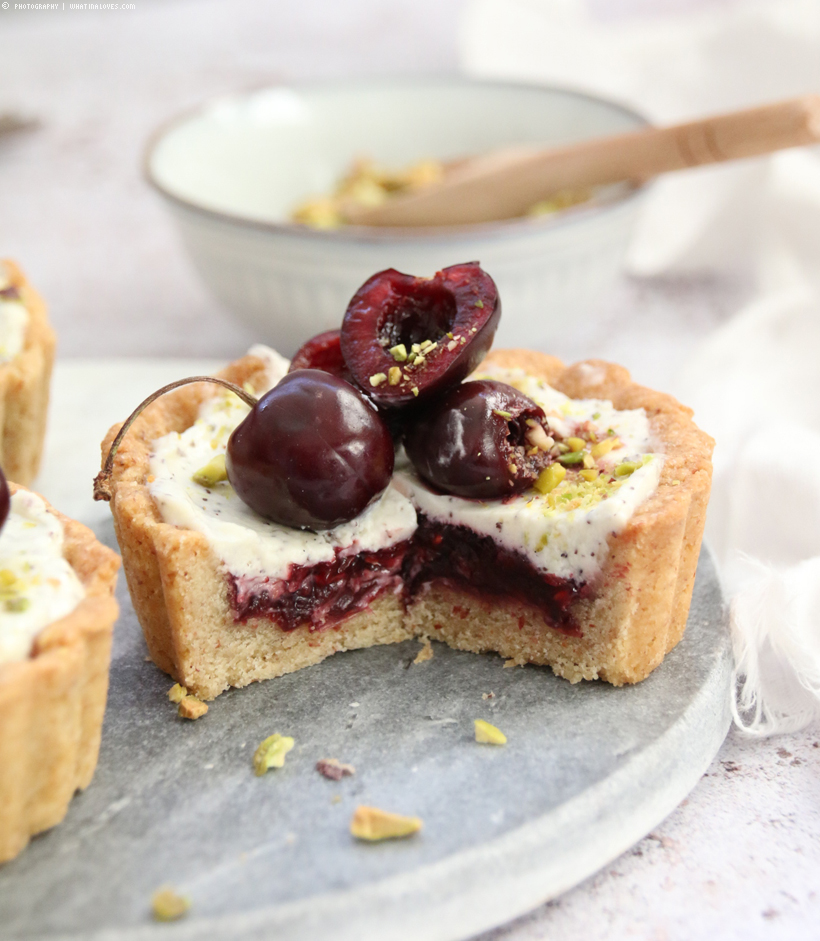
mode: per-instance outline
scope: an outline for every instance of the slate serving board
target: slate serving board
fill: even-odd
[[[505,669],[501,658],[457,652],[435,643],[433,660],[413,666],[417,642],[336,655],[315,668],[222,695],[198,722],[181,721],[165,695],[172,682],[145,658],[145,645],[121,578],[119,595],[123,611],[116,633],[109,700],[99,764],[92,786],[74,799],[64,824],[35,839],[19,858],[0,869],[0,936],[5,938],[148,939],[310,938],[456,941],[511,919],[578,883],[645,835],[683,799],[706,769],[728,731],[729,643],[713,564],[703,552],[685,639],[645,683],[617,690],[604,683],[570,684],[537,667]],[[371,845],[355,842],[347,831],[352,811],[361,802],[423,818],[423,832],[409,840]],[[297,739],[284,768],[255,778],[250,760],[257,743],[275,731]],[[151,892],[167,882],[192,898],[189,917],[175,924],[155,924],[149,914]],[[473,737],[473,719],[486,718],[508,734],[506,747],[478,746]],[[332,783],[313,770],[317,759],[333,756],[356,767],[357,775]],[[98,535],[113,545],[112,527],[106,522]]]

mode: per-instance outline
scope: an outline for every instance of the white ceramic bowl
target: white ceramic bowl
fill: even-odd
[[[553,144],[636,129],[646,123],[638,114],[606,101],[566,90],[448,78],[435,78],[273,88],[220,98],[164,127],[153,139],[146,154],[146,175],[167,201],[195,266],[214,294],[263,339],[289,355],[311,334],[338,327],[351,295],[370,275],[389,266],[416,275],[431,275],[443,266],[477,259],[497,282],[504,309],[496,344],[548,348],[552,337],[567,330],[613,281],[621,266],[642,190],[617,187],[603,204],[579,206],[555,216],[445,229],[375,229],[356,226],[325,233],[286,223],[290,210],[307,196],[329,192],[355,156],[366,155],[388,166],[401,167],[425,157],[448,159],[515,143]]]

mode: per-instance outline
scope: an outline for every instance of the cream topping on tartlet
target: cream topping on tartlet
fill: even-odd
[[[55,515],[49,512],[43,500],[31,492],[19,490],[11,498],[10,512],[0,535],[0,663],[22,660],[29,656],[35,637],[47,626],[72,612],[83,598],[85,591],[78,577],[63,555],[64,535],[62,523]]]
[[[292,565],[308,566],[332,560],[337,552],[378,551],[410,538],[417,527],[417,511],[438,522],[466,527],[527,558],[538,571],[585,583],[599,572],[607,552],[607,538],[623,529],[635,511],[657,488],[664,457],[655,451],[650,426],[644,409],[616,410],[608,400],[572,400],[543,381],[520,370],[490,370],[479,374],[515,386],[543,407],[556,438],[571,438],[582,426],[587,437],[617,439],[617,447],[595,457],[596,478],[588,481],[573,472],[547,493],[531,490],[505,500],[478,501],[440,494],[425,486],[401,453],[392,483],[378,500],[357,518],[338,527],[318,533],[291,529],[261,518],[241,501],[226,480],[206,488],[192,478],[217,455],[224,454],[230,434],[248,412],[247,406],[229,392],[219,393],[204,403],[195,424],[182,433],[172,433],[154,442],[151,456],[149,489],[165,522],[203,533],[228,571],[237,576],[286,578]],[[287,371],[287,361],[263,346],[251,350],[268,364],[268,387],[275,385]]]
[[[24,348],[29,316],[26,307],[19,298],[5,297],[0,293],[0,364],[10,361],[20,354]],[[12,285],[7,271],[4,265],[0,261],[0,292],[9,289]]]
[[[217,456],[225,453],[230,432],[248,415],[249,408],[235,395],[227,391],[218,393],[203,404],[196,422],[184,432],[169,434],[154,442],[150,463],[151,480],[149,490],[165,522],[203,534],[224,566],[235,576],[286,578],[292,566],[309,566],[332,561],[338,552],[375,552],[409,539],[416,530],[416,513],[410,502],[391,486],[357,518],[332,529],[316,532],[293,529],[264,519],[244,504],[226,480],[207,488],[193,481],[193,475]],[[287,372],[288,362],[267,347],[256,346],[249,351],[267,364],[267,388],[273,387]]]

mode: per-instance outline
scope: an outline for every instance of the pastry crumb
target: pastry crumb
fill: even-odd
[[[334,795],[333,795],[331,799],[331,803],[335,805],[336,804],[340,803],[342,800],[342,796],[338,794]]]
[[[513,659],[509,659],[504,661],[503,668],[512,668],[518,666],[524,665]]]
[[[275,733],[264,740],[257,748],[253,757],[253,765],[256,776],[262,776],[271,768],[282,768],[285,763],[285,756],[293,748],[295,743],[293,738]]]
[[[155,920],[166,922],[180,919],[187,914],[191,906],[190,898],[178,894],[172,887],[166,885],[157,890],[152,897],[152,912]]]
[[[176,682],[168,691],[167,696],[170,701],[179,704],[187,695],[187,688]]]
[[[355,811],[350,824],[350,833],[358,839],[368,841],[376,841],[408,837],[422,829],[422,822],[420,818],[404,816],[384,811],[375,807],[359,806]]]
[[[483,693],[482,695],[482,699],[484,700],[488,700],[496,698],[494,692],[490,691],[491,692]]]
[[[420,664],[433,658],[434,654],[431,642],[429,638],[424,638],[423,645],[413,661],[413,664]]]
[[[477,743],[496,745],[505,745],[507,740],[506,736],[498,728],[483,720],[479,719],[474,721],[475,733],[475,739]]]
[[[178,715],[184,719],[195,720],[205,715],[208,711],[208,705],[195,697],[186,694],[179,702],[178,711]]]
[[[355,768],[351,765],[342,763],[334,758],[319,760],[316,764],[316,770],[325,777],[338,782],[343,776],[351,776],[355,774]]]

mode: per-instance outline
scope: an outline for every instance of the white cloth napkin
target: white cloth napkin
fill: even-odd
[[[695,409],[698,423],[716,438],[714,486],[706,529],[731,606],[737,680],[733,708],[738,726],[757,735],[794,730],[820,718],[820,155],[815,147],[666,177],[655,184],[629,256],[629,271],[642,276],[703,269],[744,271],[758,290],[754,301],[708,338],[672,384],[672,391]],[[631,104],[659,124],[820,90],[820,4],[814,0],[711,0],[667,0],[649,5],[632,0],[473,0],[464,14],[461,58],[467,70],[480,75],[553,83],[593,91]]]

